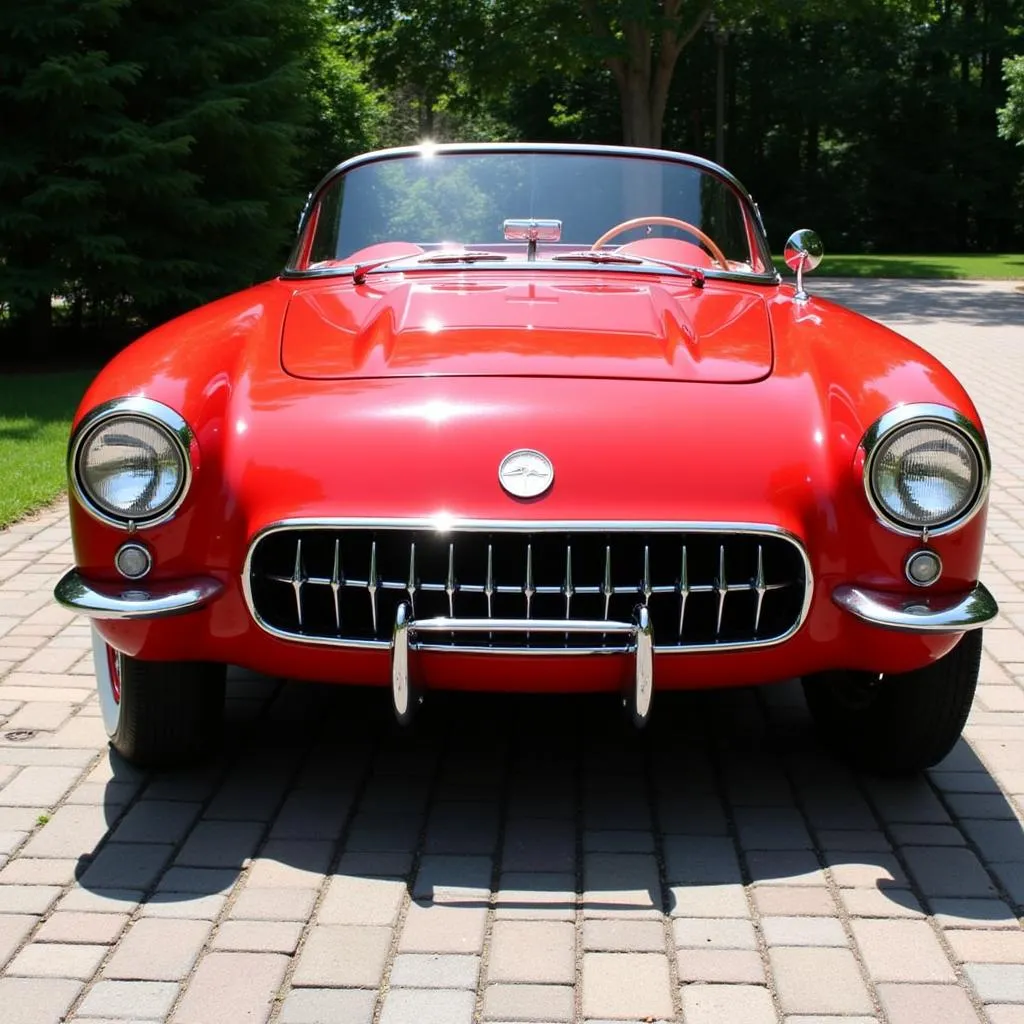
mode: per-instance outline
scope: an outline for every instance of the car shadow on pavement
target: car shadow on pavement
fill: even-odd
[[[414,728],[403,730],[392,721],[387,691],[280,682],[231,672],[224,751],[216,761],[197,770],[144,774],[112,755],[105,795],[106,836],[78,859],[79,885],[115,901],[150,904],[147,913],[194,917],[200,900],[216,915],[244,872],[243,894],[288,889],[305,915],[327,876],[339,889],[326,923],[363,923],[354,880],[402,880],[415,903],[495,908],[498,915],[573,919],[574,914],[628,917],[748,917],[751,899],[761,913],[785,916],[847,913],[870,917],[919,916],[923,911],[976,921],[1010,922],[1024,900],[1024,838],[1019,821],[993,778],[963,740],[939,768],[911,780],[884,780],[852,773],[818,744],[796,683],[746,690],[658,694],[650,728],[638,735],[624,723],[615,696],[488,696],[431,693]]]
[[[920,280],[871,280],[831,278],[808,281],[808,289],[811,293],[849,307],[869,317],[896,325],[904,324],[945,322],[965,325],[1001,327],[1019,325],[1024,311],[1024,282],[986,282],[955,280],[930,281]]]

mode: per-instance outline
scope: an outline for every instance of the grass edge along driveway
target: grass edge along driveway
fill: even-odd
[[[68,434],[75,409],[93,376],[93,371],[70,371],[58,373],[34,374],[0,374],[0,530],[27,513],[49,504],[66,488],[65,462]]]
[[[998,280],[1024,279],[1024,254],[841,255],[829,253],[826,244],[825,255],[815,276],[828,277],[855,277],[864,278]],[[777,268],[787,277],[792,276],[780,254],[773,257]]]

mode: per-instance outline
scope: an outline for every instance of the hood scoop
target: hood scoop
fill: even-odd
[[[518,376],[617,378],[734,383],[754,382],[770,375],[773,345],[764,298],[735,286],[694,288],[688,283],[670,286],[654,282],[609,284],[528,282],[513,277],[487,281],[423,282],[391,278],[356,287],[350,281],[313,284],[296,292],[287,311],[282,338],[282,365],[290,375],[307,378],[378,378],[400,376]]]

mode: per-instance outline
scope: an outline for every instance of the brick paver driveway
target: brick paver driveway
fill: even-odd
[[[818,747],[795,687],[662,698],[650,733],[639,740],[621,728],[613,700],[434,698],[412,735],[390,725],[385,696],[234,676],[226,756],[198,773],[144,776],[107,754],[92,686],[87,627],[50,603],[50,586],[71,555],[59,509],[0,534],[0,1022],[121,1021],[443,1024],[483,1021],[683,1020],[687,1024],[1024,1023],[1024,835],[1024,457],[1024,294],[1008,286],[813,283],[901,329],[945,358],[971,387],[987,420],[997,463],[985,579],[1002,603],[1003,615],[986,636],[983,679],[964,745],[928,776],[900,784],[852,775]]]

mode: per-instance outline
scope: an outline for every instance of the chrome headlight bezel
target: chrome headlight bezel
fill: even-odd
[[[67,469],[70,488],[81,506],[94,518],[106,524],[131,532],[138,528],[156,526],[169,520],[178,510],[188,494],[192,480],[196,444],[194,434],[182,416],[168,406],[149,398],[134,396],[108,401],[90,411],[82,420],[73,434],[68,450]],[[89,492],[83,481],[80,469],[80,460],[84,446],[103,428],[119,417],[146,420],[167,436],[176,448],[181,459],[182,475],[170,500],[152,513],[142,517],[132,518],[126,515],[119,515],[103,507]]]
[[[991,478],[991,463],[987,444],[978,427],[964,415],[949,407],[930,403],[916,403],[901,406],[884,414],[866,432],[860,446],[863,455],[863,485],[868,502],[881,523],[894,532],[907,536],[939,536],[958,530],[969,522],[984,506]],[[957,435],[972,451],[977,461],[978,479],[973,494],[963,509],[951,518],[932,525],[913,524],[894,515],[879,498],[875,488],[874,471],[878,456],[885,449],[885,442],[915,426],[940,428]]]

